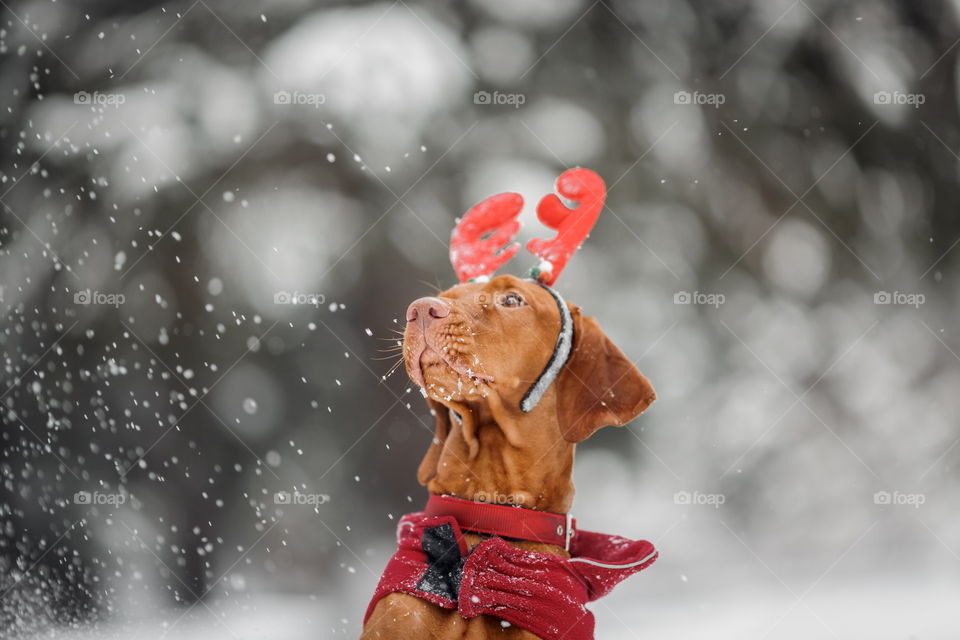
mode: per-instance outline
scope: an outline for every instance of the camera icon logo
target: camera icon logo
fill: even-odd
[[[79,491],[74,494],[74,504],[92,504],[92,496],[90,492],[86,491]]]
[[[688,105],[692,104],[692,94],[688,91],[683,90],[673,93],[673,99],[674,103],[678,105]]]
[[[875,504],[880,505],[890,505],[892,502],[892,497],[890,493],[886,491],[879,491],[874,494],[873,499]]]
[[[692,500],[691,492],[685,491],[680,491],[675,493],[673,497],[674,503],[678,505],[690,505]]]
[[[686,291],[679,291],[674,294],[674,304],[680,304],[687,305],[692,303],[692,297],[690,293]]]
[[[874,293],[874,303],[886,305],[891,304],[892,300],[892,297],[890,293],[885,291],[879,291]]]
[[[90,304],[92,300],[92,294],[90,289],[79,291],[74,293],[74,304],[86,305]]]
[[[888,91],[882,90],[874,93],[873,98],[874,104],[881,105],[888,105],[892,103],[892,94]]]
[[[491,103],[492,98],[490,92],[482,90],[475,92],[474,97],[474,104],[481,105],[487,105]]]
[[[292,97],[289,91],[281,90],[274,93],[274,103],[280,105],[287,105],[292,103]]]
[[[74,104],[92,104],[92,97],[90,93],[86,91],[79,91],[74,94]]]
[[[280,504],[282,505],[291,504],[292,500],[292,497],[290,493],[285,491],[279,491],[274,496],[274,500],[275,504]]]
[[[274,294],[274,304],[292,304],[292,298],[291,294],[287,291],[279,291]]]

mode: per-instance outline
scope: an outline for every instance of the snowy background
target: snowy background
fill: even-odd
[[[595,168],[609,184],[609,209],[560,282],[565,296],[586,308],[653,382],[661,399],[628,429],[605,429],[578,450],[576,515],[585,528],[654,540],[661,560],[595,606],[600,638],[836,638],[955,639],[960,629],[960,355],[960,256],[958,95],[960,4],[953,2],[502,0],[349,3],[207,0],[176,2],[8,0],[0,6],[0,637],[226,639],[355,637],[371,590],[392,548],[396,519],[425,499],[414,472],[431,434],[425,403],[381,356],[411,299],[454,283],[446,246],[455,218],[485,195],[513,189],[526,195],[524,238],[544,235],[531,207],[566,167]],[[277,492],[297,493],[299,503],[278,504]],[[519,258],[506,270],[522,274],[530,258]]]

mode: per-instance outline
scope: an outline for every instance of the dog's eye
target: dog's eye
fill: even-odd
[[[519,294],[512,292],[499,296],[499,302],[501,306],[508,307],[517,307],[521,306],[525,303],[523,299]]]

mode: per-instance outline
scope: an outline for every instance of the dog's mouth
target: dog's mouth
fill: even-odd
[[[442,383],[452,372],[457,378],[466,377],[475,383],[480,382],[493,382],[494,378],[487,374],[477,371],[458,356],[451,357],[445,349],[436,347],[424,339],[420,346],[419,353],[411,352],[407,360],[409,375],[420,387],[425,389],[436,383]]]

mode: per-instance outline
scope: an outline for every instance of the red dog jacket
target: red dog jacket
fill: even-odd
[[[404,516],[398,524],[398,550],[390,560],[379,582],[364,618],[365,624],[379,600],[389,593],[401,592],[413,595],[445,609],[456,609],[466,620],[482,614],[494,616],[529,631],[546,640],[593,640],[594,616],[584,605],[609,593],[619,582],[652,564],[658,555],[651,543],[581,530],[576,531],[571,542],[569,559],[546,553],[518,549],[495,535],[469,551],[458,522],[453,516],[430,516],[418,512]]]

